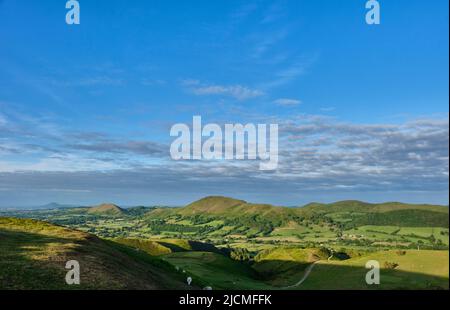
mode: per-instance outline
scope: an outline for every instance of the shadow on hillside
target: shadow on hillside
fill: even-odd
[[[47,236],[40,234],[35,233],[23,232],[1,228],[0,231],[0,246],[1,252],[0,257],[9,259],[10,258],[14,259],[15,256],[17,259],[32,255],[33,252],[37,252],[41,250],[46,246],[51,243],[64,243],[73,242],[73,240],[67,238],[52,236]]]
[[[212,244],[195,241],[189,240],[188,243],[190,249],[186,249],[178,245],[172,243],[161,241],[156,241],[163,246],[168,248],[173,252],[177,252],[196,251],[213,252],[215,253],[222,254],[224,253]]]
[[[61,237],[51,236],[47,236],[36,233],[23,232],[1,228],[0,231],[0,289],[23,289],[58,288],[61,284],[65,270],[61,268],[56,268],[50,258],[54,253],[47,249],[50,244],[74,242],[73,240]]]
[[[323,290],[367,289],[371,290],[376,289],[381,290],[385,289],[389,290],[396,289],[402,290],[415,289],[449,289],[449,278],[429,275],[418,272],[408,272],[396,269],[380,269],[380,285],[368,285],[365,280],[368,269],[362,267],[350,266],[334,265],[322,263],[315,264],[311,269],[309,275],[304,280],[305,272],[311,264],[288,261],[276,260],[268,260],[262,262],[256,263],[252,266],[258,273],[258,278],[280,289],[302,289]]]
[[[157,241],[159,244],[170,249],[173,252],[180,252],[189,251],[184,248],[180,246],[176,245],[175,244],[161,241]]]
[[[18,231],[0,228],[0,289],[20,290],[25,289],[48,289],[52,290],[71,289],[184,289],[188,286],[183,283],[184,276],[175,277],[171,267],[163,264],[158,260],[143,252],[136,252],[135,249],[93,236],[78,239],[44,235],[37,233]],[[65,267],[66,262],[73,259],[79,261],[81,270],[81,286],[70,286],[66,284],[65,279],[67,271]]]
[[[190,241],[188,241],[191,248],[195,251],[199,251],[212,252],[220,254],[222,253],[219,249],[212,244],[208,243],[201,242],[189,240]]]
[[[255,262],[252,267],[258,274],[259,279],[266,281],[272,281],[277,279],[285,273],[290,274],[299,274],[301,275],[304,271],[311,263],[304,262],[304,263],[292,261],[282,260],[263,260],[265,261]]]

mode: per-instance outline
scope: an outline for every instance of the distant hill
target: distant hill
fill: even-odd
[[[74,205],[66,204],[55,203],[57,202],[53,202],[37,207],[39,209],[51,209],[68,208],[74,208],[78,206]]]
[[[212,219],[233,221],[234,225],[254,226],[270,228],[285,225],[291,221],[300,221],[306,218],[322,218],[321,221],[339,218],[348,227],[356,225],[387,225],[421,227],[429,226],[444,227],[449,227],[448,214],[450,209],[446,206],[418,204],[409,204],[397,202],[389,202],[376,204],[353,200],[341,201],[329,204],[317,203],[311,203],[302,207],[279,207],[267,204],[257,204],[222,196],[209,196],[193,202],[182,208],[157,208],[147,213],[146,217],[150,219],[164,219],[171,216],[180,217],[206,217]]]
[[[0,207],[0,210],[19,210],[23,211],[32,210],[46,210],[63,209],[67,209],[80,207],[77,205],[67,204],[63,204],[55,202],[51,202],[43,205],[27,206],[16,206]]]
[[[177,274],[173,268],[160,259],[148,255],[144,252],[138,252],[133,248],[110,241],[103,240],[93,235],[76,230],[70,229],[36,220],[0,217],[0,289],[187,289],[183,282],[184,276]],[[80,263],[81,271],[81,286],[67,286],[64,281],[66,272],[65,265],[68,260],[76,260]]]
[[[239,200],[231,198],[219,196],[209,196],[192,203],[183,208],[179,209],[176,213],[182,215],[208,214],[211,215],[220,215],[230,217],[239,217],[251,215],[257,215],[261,217],[272,216],[277,216],[285,214],[289,214],[295,212],[294,209],[283,207],[278,207],[268,204],[261,204],[249,203],[243,200]]]
[[[118,206],[114,204],[110,203],[105,203],[89,208],[87,212],[93,214],[97,214],[116,215],[121,215],[125,213],[126,211]]]
[[[374,204],[353,200],[348,201],[341,201],[329,204],[312,203],[298,209],[307,216],[324,215],[330,218],[340,218],[349,220],[344,224],[345,228],[366,225],[380,225],[399,226],[422,227],[449,227],[449,208],[446,206],[419,204],[409,204],[397,202],[390,202]]]
[[[127,215],[132,216],[139,216],[144,215],[149,212],[155,209],[156,207],[137,206],[135,207],[126,208],[124,211],[126,211]]]
[[[450,209],[446,206],[423,204],[410,204],[398,202],[373,203],[369,203],[356,200],[347,200],[345,201],[340,201],[328,204],[318,203],[311,203],[306,205],[301,208],[303,211],[310,212],[308,211],[325,213],[338,212],[385,212],[403,210],[423,210],[428,211],[448,213]]]
[[[203,198],[192,203],[183,208],[182,212],[185,213],[208,212],[209,213],[221,213],[228,212],[232,210],[232,208],[247,204],[247,202],[243,200],[239,200],[231,198],[220,196],[210,196]]]
[[[208,196],[192,203],[181,209],[177,209],[176,213],[183,215],[205,214],[226,215],[232,215],[241,216],[251,214],[265,215],[266,214],[309,214],[310,212],[319,213],[350,212],[368,212],[373,213],[406,210],[420,210],[447,213],[449,212],[449,208],[445,206],[421,204],[409,204],[397,202],[390,202],[374,204],[355,200],[340,201],[328,204],[318,203],[311,203],[299,208],[279,207],[268,204],[259,204],[251,203],[241,200],[220,196]]]

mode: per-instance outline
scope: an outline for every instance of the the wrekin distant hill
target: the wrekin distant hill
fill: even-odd
[[[58,207],[54,202],[48,210],[8,211],[0,212],[0,288],[73,289],[64,283],[64,263],[70,259],[79,260],[83,270],[88,271],[82,277],[82,289],[178,289],[210,287],[224,289],[421,289],[448,288],[449,210],[447,206],[390,202],[375,204],[352,200],[327,204],[311,203],[301,207],[287,207],[250,203],[243,200],[219,196],[209,196],[179,208],[143,206],[125,208],[109,203],[86,207]],[[365,281],[365,263],[369,260],[378,260],[385,278],[381,287],[368,286]],[[187,276],[193,279],[191,287],[184,284]]]

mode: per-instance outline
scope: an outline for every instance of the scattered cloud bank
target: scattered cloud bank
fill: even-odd
[[[449,119],[420,119],[400,124],[358,124],[339,121],[330,117],[305,115],[287,120],[279,120],[280,136],[279,168],[272,172],[259,172],[256,161],[172,161],[168,155],[169,145],[154,141],[128,140],[96,132],[69,132],[58,128],[59,136],[54,134],[55,128],[49,125],[34,132],[33,136],[27,136],[27,125],[15,123],[5,115],[0,114],[0,138],[2,142],[0,150],[0,185],[3,194],[24,191],[46,191],[61,188],[65,190],[99,192],[108,190],[135,191],[156,191],[160,193],[176,192],[207,193],[257,193],[262,187],[273,193],[301,192],[356,191],[360,192],[411,191],[418,193],[449,190]]]

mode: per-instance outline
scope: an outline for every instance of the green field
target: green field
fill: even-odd
[[[365,256],[342,261],[327,261],[319,262],[301,288],[308,289],[419,289],[449,289],[449,251],[425,251],[409,250],[404,255],[400,255],[393,251],[376,252]],[[362,280],[367,272],[365,265],[368,260],[378,260],[382,268],[380,278],[380,285],[368,285]],[[385,262],[394,262],[399,265],[394,270],[383,268]]]
[[[203,286],[210,286],[214,289],[269,289],[272,287],[257,279],[257,274],[250,266],[232,260],[220,254],[208,252],[183,252],[170,254],[163,256],[164,260],[192,275],[193,281],[200,281]]]

